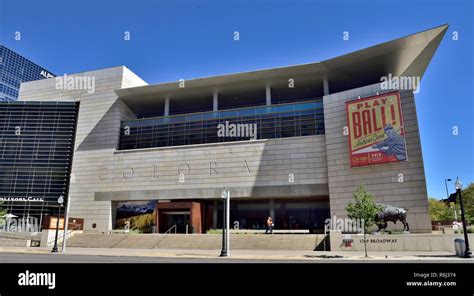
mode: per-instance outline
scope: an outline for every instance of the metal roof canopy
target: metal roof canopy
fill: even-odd
[[[220,93],[241,93],[245,91],[256,91],[269,85],[273,88],[288,87],[288,79],[293,78],[299,87],[322,85],[324,78],[328,79],[331,93],[347,90],[347,85],[354,87],[372,84],[379,82],[381,77],[390,73],[394,76],[417,76],[422,77],[437,48],[448,28],[448,25],[442,25],[434,28],[390,41],[320,62],[276,68],[186,80],[184,89],[179,87],[179,81],[115,90],[118,97],[132,110],[136,113],[141,113],[163,103],[165,98],[185,100],[202,96],[207,97],[216,91]]]

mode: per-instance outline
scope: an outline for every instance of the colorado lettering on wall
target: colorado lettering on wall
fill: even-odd
[[[350,160],[351,167],[354,167],[403,161],[407,160],[407,156],[405,136],[399,91],[385,94],[346,102],[347,120],[349,128],[349,138]]]

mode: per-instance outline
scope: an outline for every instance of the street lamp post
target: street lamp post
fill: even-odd
[[[445,184],[447,197],[449,200],[449,195],[448,191],[447,182],[450,181],[448,182],[453,181],[449,178],[447,179],[445,179]]]
[[[229,245],[230,219],[230,191],[228,190],[224,190],[221,195],[222,199],[224,200],[223,213],[223,222],[222,243],[222,248],[220,256],[225,257],[229,256]]]
[[[465,241],[465,249],[464,258],[469,258],[471,257],[471,253],[469,245],[468,235],[464,209],[463,204],[461,189],[462,189],[462,184],[458,177],[455,183],[456,192],[459,197],[460,206],[461,210],[461,216],[463,225],[463,229]]]
[[[58,214],[56,226],[55,240],[54,245],[52,251],[54,253],[58,252],[57,242],[58,242],[59,223],[60,219],[61,212],[61,208],[63,204],[64,200],[63,196],[60,196],[57,201],[58,201]]]
[[[447,202],[449,202],[449,195],[447,183],[448,181],[450,182],[453,180],[450,178],[446,179],[445,180],[445,185],[447,197]],[[457,221],[457,214],[456,207],[451,205],[449,206],[453,207],[454,213],[454,220]]]
[[[68,199],[68,202],[66,206],[65,213],[64,225],[63,238],[61,253],[62,251],[63,253],[66,251],[66,247],[68,228],[69,213],[70,207],[70,202]]]

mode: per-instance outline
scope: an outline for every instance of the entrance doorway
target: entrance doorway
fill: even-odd
[[[176,229],[176,231],[172,230],[171,233],[188,233],[190,229],[189,230],[190,224],[190,212],[188,211],[165,211],[167,212],[163,212],[165,228],[164,231],[168,230],[175,225]]]
[[[197,201],[160,201],[157,203],[156,214],[156,225],[158,226],[157,233],[163,233],[169,230],[174,225],[176,225],[176,233],[186,233],[186,228],[188,233],[202,233],[201,208],[201,203]],[[174,234],[174,229],[170,232]]]

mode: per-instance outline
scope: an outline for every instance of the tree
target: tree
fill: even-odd
[[[376,222],[376,217],[382,208],[375,203],[372,195],[366,191],[364,186],[360,185],[357,190],[354,194],[355,201],[354,203],[350,202],[346,207],[346,210],[350,219],[357,219],[363,221],[364,247],[365,253],[365,257],[368,257],[367,252],[367,245],[366,234],[368,229],[373,226]]]
[[[433,221],[455,221],[454,209],[457,213],[457,220],[461,222],[460,205],[459,200],[456,194],[455,195],[456,203],[448,204],[441,200],[438,200],[434,198],[429,198],[429,209],[432,222]],[[465,213],[466,220],[470,224],[474,224],[474,183],[470,183],[462,192],[463,202]]]
[[[474,183],[470,183],[462,192],[463,203],[466,216],[466,220],[468,220],[470,224],[474,224]]]
[[[372,195],[366,191],[364,185],[360,185],[354,195],[355,203],[351,202],[346,206],[346,210],[350,219],[359,219],[364,221],[364,232],[367,232],[368,229],[376,224],[376,218],[377,214],[381,211],[381,207],[376,204],[374,200]]]
[[[454,210],[449,207],[444,201],[438,200],[434,198],[429,198],[429,208],[430,216],[432,221],[450,221],[454,220]]]

